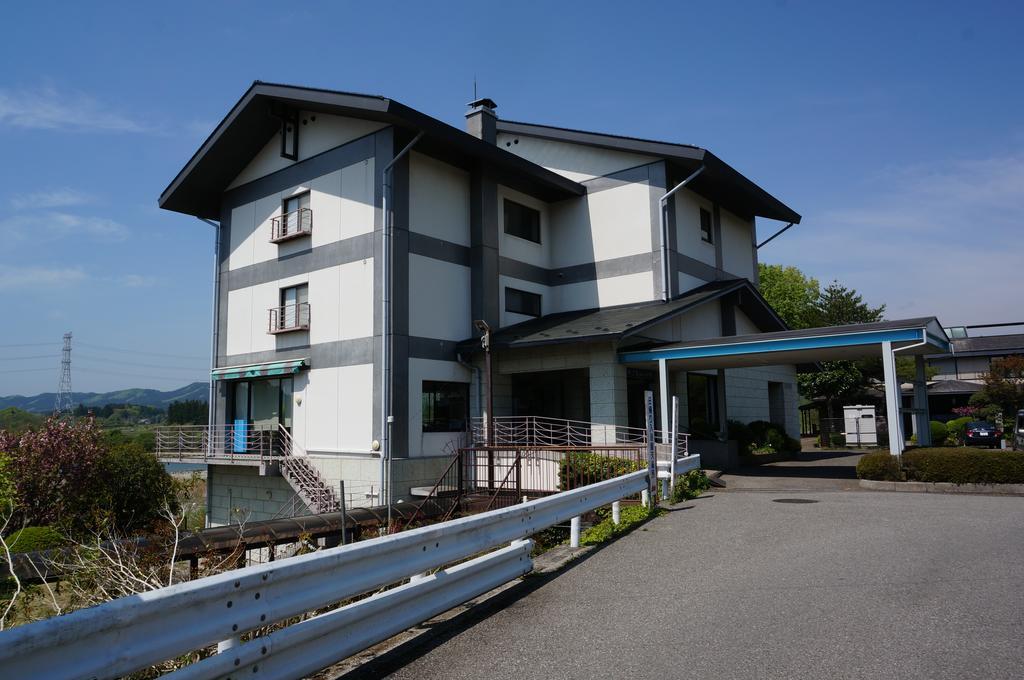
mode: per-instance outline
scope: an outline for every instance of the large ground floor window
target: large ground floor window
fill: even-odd
[[[230,398],[229,412],[232,416],[230,424],[237,426],[243,425],[254,430],[277,430],[279,424],[290,430],[292,426],[294,381],[290,377],[278,379],[263,379],[234,382],[229,392]]]

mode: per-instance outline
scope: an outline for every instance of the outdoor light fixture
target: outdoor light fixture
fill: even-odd
[[[485,353],[486,393],[486,402],[487,406],[486,421],[486,435],[488,445],[493,445],[494,440],[493,433],[493,401],[492,378],[491,349],[491,329],[489,325],[485,320],[480,319],[474,321],[474,325],[482,334],[481,339],[481,346]]]

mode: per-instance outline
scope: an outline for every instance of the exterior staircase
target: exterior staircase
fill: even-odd
[[[311,511],[318,514],[339,511],[341,507],[340,500],[330,487],[325,483],[318,470],[306,459],[305,455],[295,455],[299,448],[293,441],[290,435],[283,426],[279,426],[281,452],[280,469],[282,476]]]

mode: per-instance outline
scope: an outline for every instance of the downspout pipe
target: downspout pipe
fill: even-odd
[[[380,474],[381,484],[379,505],[388,505],[390,512],[391,498],[390,470],[391,455],[390,426],[392,422],[391,357],[391,307],[392,283],[391,260],[393,219],[390,211],[391,173],[394,165],[406,155],[425,134],[421,130],[402,150],[389,161],[382,171],[382,285],[381,308],[382,315],[381,352],[382,369],[381,374],[381,437]]]
[[[697,170],[662,196],[659,200],[659,224],[661,259],[661,281],[662,285],[661,298],[663,302],[668,301],[669,297],[669,278],[668,245],[666,217],[667,203],[668,199],[698,176],[706,169],[702,164]]]
[[[209,389],[207,455],[213,456],[213,429],[215,425],[216,416],[215,383],[213,379],[213,372],[216,368],[218,346],[219,342],[219,296],[221,280],[220,271],[220,250],[221,232],[219,223],[205,218],[197,218],[214,228],[214,269],[212,315],[212,330]]]

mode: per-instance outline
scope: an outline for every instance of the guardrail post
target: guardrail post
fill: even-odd
[[[651,508],[651,497],[649,489],[644,489],[641,493],[641,501],[643,506],[647,508]]]
[[[570,524],[570,548],[576,548],[580,547],[580,524],[581,520],[580,516],[571,517]]]
[[[620,501],[616,501],[612,503],[612,520],[614,525],[619,525],[621,522]]]
[[[347,514],[345,492],[345,483],[343,479],[340,482],[340,501],[339,499],[341,518],[341,545],[345,545],[347,542]]]

